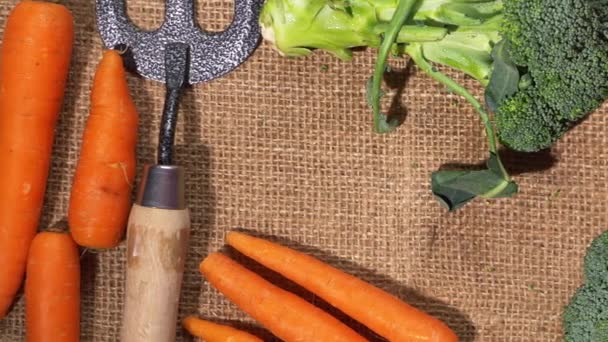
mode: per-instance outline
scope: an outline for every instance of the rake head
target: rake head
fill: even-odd
[[[186,78],[187,83],[192,84],[208,81],[223,76],[237,67],[248,58],[260,42],[260,29],[257,21],[262,0],[235,0],[234,19],[230,26],[223,32],[211,33],[203,31],[196,22],[194,0],[166,0],[165,20],[159,29],[152,31],[145,31],[137,27],[127,16],[125,0],[96,0],[98,30],[106,47],[113,49],[127,46],[136,72],[144,77],[161,82],[167,82],[166,63],[167,46],[174,46],[177,42],[188,46],[188,74]]]

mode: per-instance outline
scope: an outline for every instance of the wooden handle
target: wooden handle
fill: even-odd
[[[189,209],[179,210],[158,209],[140,206],[136,204],[132,209],[129,219],[127,235],[128,251],[124,309],[121,336],[121,342],[175,342],[177,314],[190,228]]]

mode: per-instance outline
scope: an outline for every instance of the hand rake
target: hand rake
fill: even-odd
[[[189,237],[190,221],[184,193],[184,169],[174,164],[173,149],[180,93],[185,86],[211,80],[222,76],[233,70],[248,58],[258,45],[260,38],[258,19],[260,0],[235,0],[235,10],[233,22],[224,32],[212,34],[205,32],[196,24],[194,0],[166,0],[165,21],[156,31],[145,31],[136,27],[127,16],[125,0],[96,0],[98,30],[106,47],[112,49],[127,49],[129,58],[126,62],[140,75],[166,84],[166,94],[160,129],[157,164],[146,164],[135,202],[130,215],[127,231],[127,269],[121,338],[122,342],[154,341],[171,342],[175,341],[178,304]]]

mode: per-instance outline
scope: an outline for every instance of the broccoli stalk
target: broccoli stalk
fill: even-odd
[[[389,53],[395,44],[410,43],[406,45],[420,47],[420,58],[415,59],[409,51],[417,51],[417,48],[403,50],[422,68],[419,62],[427,60],[452,67],[462,71],[476,79],[484,85],[488,84],[492,66],[491,52],[495,43],[499,40],[498,27],[502,5],[500,2],[492,1],[481,4],[476,3],[477,7],[453,0],[427,1],[423,2],[413,18],[420,20],[443,20],[443,25],[452,24],[463,24],[476,26],[460,26],[450,31],[445,27],[439,27],[420,24],[416,26],[404,26],[416,4],[420,4],[420,0],[402,0],[398,4],[388,24],[377,24],[375,32],[383,32],[382,43],[379,49],[377,61],[369,90],[369,101],[373,111],[374,127],[377,132],[384,133],[392,131],[399,124],[397,120],[389,121],[385,114],[380,113],[381,84]],[[473,106],[479,103],[467,92],[461,87],[458,93],[470,101]],[[444,30],[439,38],[438,30]],[[489,121],[483,123],[488,127]],[[482,116],[488,117],[485,111]],[[478,15],[476,20],[472,15]],[[495,139],[493,131],[491,138]],[[464,90],[468,96],[464,96]]]
[[[381,84],[389,53],[409,55],[421,70],[470,102],[479,114],[486,129],[490,155],[486,170],[469,172],[459,171],[443,171],[432,174],[433,193],[452,210],[478,196],[489,198],[512,196],[517,190],[498,157],[497,139],[504,145],[514,150],[530,152],[548,148],[576,123],[600,106],[608,95],[608,2],[595,0],[291,0],[266,0],[260,19],[264,37],[282,54],[288,56],[303,56],[315,49],[325,50],[344,60],[351,60],[353,47],[370,47],[379,49],[373,76],[368,84],[368,99],[372,108],[375,132],[385,133],[394,130],[398,123],[380,112]],[[485,107],[465,89],[434,69],[433,63],[453,68],[477,80],[485,88]],[[495,114],[493,122],[488,112]]]
[[[384,41],[380,47],[378,54],[379,57],[376,64],[369,89],[368,96],[374,115],[374,126],[376,130],[381,133],[385,133],[393,130],[398,124],[397,120],[389,122],[386,115],[380,112],[380,99],[382,95],[380,90],[383,76],[386,68],[387,60],[388,55],[401,30],[406,20],[410,15],[417,0],[401,0],[388,26],[387,30],[384,34]]]
[[[407,46],[405,50],[420,69],[432,78],[445,86],[452,92],[465,98],[477,111],[484,125],[489,146],[490,155],[486,170],[476,171],[435,171],[432,176],[432,187],[433,193],[440,203],[450,210],[458,209],[477,196],[484,198],[495,198],[508,197],[516,193],[518,189],[516,183],[511,180],[499,157],[494,129],[488,114],[479,101],[463,87],[450,78],[438,71],[425,57],[423,53],[423,44],[414,43]]]
[[[440,40],[431,42],[411,42],[405,46],[404,51],[421,70],[456,94],[466,99],[478,113],[484,125],[489,146],[490,157],[487,163],[487,169],[474,171],[446,170],[433,172],[431,179],[432,191],[436,199],[449,210],[458,209],[476,197],[489,198],[510,197],[518,191],[518,185],[511,180],[499,157],[494,128],[484,107],[469,91],[436,69],[430,62],[446,65],[462,71],[476,79],[484,85],[488,84],[492,66],[492,50],[499,39],[498,30],[501,15],[497,11],[502,8],[500,2],[484,2],[485,7],[476,2],[472,4],[443,1],[423,2],[418,17],[436,21],[442,20],[445,24],[459,24],[468,25],[455,28]],[[389,50],[396,40],[397,34],[408,17],[405,13],[411,11],[413,1],[401,0],[389,25],[389,29],[383,39],[379,52],[371,85],[368,89],[368,96],[373,110],[374,126],[377,132],[383,133],[394,129],[398,124],[388,119],[386,115],[380,113],[381,79],[385,69]]]

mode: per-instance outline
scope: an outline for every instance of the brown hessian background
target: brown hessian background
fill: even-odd
[[[608,160],[606,107],[566,135],[550,152],[526,155],[505,153],[505,161],[521,188],[517,197],[496,201],[478,200],[455,213],[447,213],[430,195],[430,173],[445,164],[481,164],[488,154],[480,120],[467,102],[443,89],[404,60],[391,61],[396,71],[388,79],[392,97],[391,111],[406,115],[403,125],[393,134],[377,135],[371,130],[371,114],[365,102],[364,84],[373,69],[374,50],[357,52],[353,62],[342,62],[323,52],[299,59],[282,58],[264,42],[247,62],[226,77],[188,89],[183,98],[177,136],[177,162],[187,168],[187,198],[192,214],[192,233],[181,298],[180,317],[193,314],[260,332],[258,325],[206,283],[197,270],[204,255],[222,248],[225,231],[241,228],[297,248],[358,276],[443,319],[460,335],[463,341],[559,341],[561,337],[561,310],[582,279],[582,257],[590,240],[606,228],[608,217]],[[40,229],[65,228],[70,186],[88,113],[90,84],[103,47],[96,31],[94,0],[65,0],[76,20],[75,48],[66,97],[57,128],[51,170]],[[124,281],[125,243],[111,251],[85,251],[82,260],[82,341],[118,341]],[[129,75],[130,88],[141,116],[138,151],[139,171],[145,162],[154,162],[159,120],[164,98],[163,85]],[[205,30],[220,31],[232,20],[231,0],[205,0],[198,3],[198,18]],[[164,7],[162,0],[128,0],[129,15],[142,27],[155,28],[162,22]],[[25,335],[22,294],[8,318],[0,321],[0,342],[21,341]],[[271,279],[327,309],[318,299],[286,281],[266,272]],[[0,27],[4,27],[8,13],[18,0],[3,0],[0,6]],[[472,80],[449,73],[481,95],[481,90]],[[180,326],[177,340],[191,340]],[[247,266],[263,271],[248,261]]]

